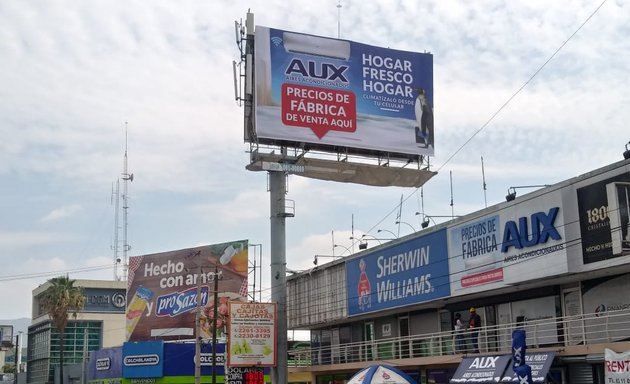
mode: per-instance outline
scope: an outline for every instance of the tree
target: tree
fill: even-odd
[[[77,312],[84,308],[85,300],[82,288],[74,286],[75,280],[71,280],[68,276],[54,277],[48,281],[51,285],[41,294],[40,303],[45,311],[49,316],[59,332],[60,340],[60,382],[63,384],[63,368],[64,362],[63,358],[64,352],[64,334],[66,326],[68,322],[68,316],[69,312],[76,319]]]

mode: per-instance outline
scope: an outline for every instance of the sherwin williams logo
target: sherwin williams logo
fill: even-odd
[[[105,370],[109,370],[111,365],[111,360],[108,356],[108,358],[101,358],[96,360],[96,370],[99,371]]]
[[[136,355],[126,356],[124,359],[124,366],[137,366],[158,365],[160,361],[160,357],[156,354],[150,354],[148,355]]]

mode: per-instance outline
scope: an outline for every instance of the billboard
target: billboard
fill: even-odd
[[[470,220],[462,224],[449,228],[449,266],[452,295],[459,295],[499,288],[511,284],[568,273],[568,261],[566,249],[565,222],[562,210],[561,191],[550,191],[543,195],[507,206],[497,212]]]
[[[214,334],[213,325],[214,307],[217,306],[217,337],[223,337],[228,315],[227,304],[229,300],[247,300],[248,244],[247,240],[242,240],[162,253],[130,257],[129,262],[126,321],[127,341],[137,341],[155,339],[182,339],[194,337],[195,320],[197,305],[201,307],[201,337],[205,339],[211,338]],[[215,303],[214,284],[215,277],[219,280]]]
[[[346,284],[348,315],[350,316],[373,312],[429,301],[450,295],[448,264],[447,257],[446,230],[440,230],[390,247],[378,250],[346,262]]]
[[[321,149],[335,150],[334,147],[385,152],[407,155],[434,155],[433,94],[433,58],[431,54],[396,50],[372,46],[345,40],[334,39],[257,26],[255,41],[255,126],[257,139],[262,143],[282,141],[298,143],[310,143]]]
[[[577,189],[577,197],[580,226],[580,232],[582,243],[583,263],[587,264],[609,259],[614,257],[612,247],[611,224],[609,214],[609,203],[607,195],[606,185],[615,182],[626,182],[630,181],[630,176],[627,174],[623,174],[604,180],[599,181]],[[615,214],[620,213],[616,210]]]
[[[276,365],[276,303],[253,303],[229,302],[229,321],[228,366],[265,366],[272,367]]]

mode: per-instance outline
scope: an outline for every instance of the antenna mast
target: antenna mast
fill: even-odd
[[[115,206],[114,234],[112,249],[114,250],[114,279],[120,282],[121,278],[118,274],[118,266],[121,260],[118,255],[119,243],[118,235],[119,227],[119,214],[120,206],[119,208],[120,196],[120,179],[116,179],[116,186],[115,191],[112,183],[112,194],[111,199]],[[115,203],[113,200],[115,197]]]
[[[453,192],[452,173],[452,171],[449,171],[450,179],[450,198],[450,203],[452,215],[451,215],[453,219],[455,217],[454,213],[454,209]]]
[[[132,182],[134,177],[133,174],[128,173],[127,129],[128,123],[126,120],[125,125],[125,142],[124,165],[124,169],[122,174],[122,178],[124,182],[123,185],[123,232],[123,279],[127,279],[128,258],[127,253],[131,248],[128,243],[128,236],[127,238],[128,230],[128,181]]]
[[[340,39],[340,14],[342,6],[341,4],[341,0],[338,0],[338,3],[336,7],[337,7],[338,11],[338,39]]]
[[[485,178],[485,174],[484,165],[483,156],[481,156],[481,164],[482,174],[483,186],[484,196],[485,206],[487,209],[487,197],[486,193],[487,187]]]

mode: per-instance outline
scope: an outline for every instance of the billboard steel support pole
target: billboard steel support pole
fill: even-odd
[[[216,360],[217,338],[217,328],[218,306],[218,281],[220,277],[217,266],[215,263],[215,269],[213,279],[214,280],[213,293],[214,306],[213,311],[213,322],[212,345],[212,384],[216,384]]]
[[[271,256],[271,268],[272,302],[277,303],[276,320],[277,334],[276,357],[276,366],[272,368],[272,383],[277,384],[284,384],[288,382],[287,339],[286,291],[286,227],[285,196],[286,190],[285,177],[285,173],[281,171],[269,171],[270,187],[270,216],[271,248],[270,252]]]
[[[200,319],[201,315],[201,281],[202,275],[201,256],[200,252],[197,252],[197,256],[199,256],[199,260],[198,271],[196,278],[197,282],[196,292],[196,296],[197,304],[196,302],[195,323],[195,384],[200,384],[201,380],[201,362],[200,364],[201,346]]]

